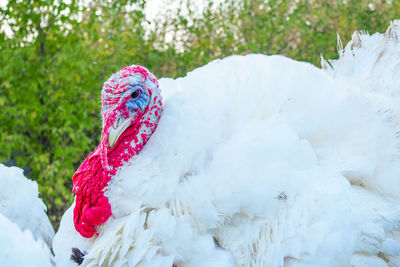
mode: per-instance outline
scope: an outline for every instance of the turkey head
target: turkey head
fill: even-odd
[[[103,128],[100,143],[97,147],[84,161],[73,176],[73,193],[76,194],[74,212],[74,224],[76,229],[83,237],[90,238],[96,233],[96,227],[106,222],[112,214],[111,206],[104,193],[107,189],[108,183],[123,164],[139,153],[156,128],[162,112],[162,105],[159,87],[157,80],[148,70],[140,66],[132,65],[121,70],[110,77],[104,84],[102,91],[102,112]]]

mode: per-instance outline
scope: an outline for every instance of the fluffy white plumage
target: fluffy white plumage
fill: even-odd
[[[112,207],[113,215],[101,228],[99,236],[88,239],[82,238],[74,229],[72,218],[72,206],[64,215],[53,243],[58,266],[71,266],[70,256],[72,246],[88,252],[82,266],[93,266],[214,266],[400,266],[400,242],[400,179],[399,141],[396,135],[398,122],[381,110],[393,108],[396,100],[390,99],[396,92],[398,53],[400,48],[393,32],[400,33],[395,21],[386,35],[361,36],[362,44],[370,43],[376,47],[360,46],[357,51],[346,48],[338,61],[333,62],[328,74],[308,63],[297,62],[281,56],[248,55],[231,57],[214,61],[189,73],[185,78],[160,80],[164,101],[164,112],[157,129],[142,150],[112,178],[106,194]],[[390,51],[392,65],[376,64],[375,54],[380,49]],[[379,69],[365,74],[366,64]],[[390,89],[382,88],[379,79],[385,79]],[[388,76],[380,76],[385,71]]]
[[[0,165],[0,258],[1,266],[53,266],[53,257],[48,247],[51,243],[54,235],[54,231],[46,214],[46,207],[43,202],[38,196],[38,186],[36,182],[25,178],[22,170],[16,167],[7,167],[1,164]]]
[[[48,247],[41,239],[35,240],[30,230],[22,231],[17,224],[14,223],[0,213],[0,256],[1,266],[8,267],[23,267],[27,266],[38,267],[42,267],[53,266],[52,255]]]

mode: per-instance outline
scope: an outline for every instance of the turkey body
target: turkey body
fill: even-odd
[[[53,243],[57,266],[71,266],[71,249],[75,247],[86,253],[81,266],[224,266],[395,266],[399,263],[400,242],[399,223],[400,163],[396,128],[385,115],[378,112],[371,99],[354,86],[339,80],[310,64],[296,61],[280,56],[249,55],[230,57],[212,62],[187,74],[184,78],[160,80],[164,104],[164,111],[156,130],[141,152],[118,170],[109,183],[105,193],[112,207],[112,217],[97,229],[99,235],[88,239],[81,237],[74,228],[72,217],[73,205],[64,215]]]

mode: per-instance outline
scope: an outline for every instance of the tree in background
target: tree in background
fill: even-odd
[[[267,54],[282,54],[297,59],[319,64],[320,53],[329,58],[336,57],[336,31],[348,40],[354,30],[384,31],[389,23],[400,11],[400,3],[396,1],[349,0],[345,1],[303,0],[294,1],[276,0],[263,1],[251,0],[227,0],[216,3],[206,0],[200,12],[193,1],[180,1],[177,8],[163,9],[163,14],[150,22],[146,17],[146,1],[73,1],[68,2],[36,0],[21,1],[11,0],[0,11],[1,28],[0,35],[0,109],[0,162],[21,167],[25,170],[25,174],[39,183],[41,196],[47,204],[52,222],[57,225],[64,211],[72,202],[72,175],[86,156],[97,145],[101,128],[99,112],[101,85],[112,73],[129,64],[145,65],[159,77],[177,77],[214,59],[234,54],[262,53]]]

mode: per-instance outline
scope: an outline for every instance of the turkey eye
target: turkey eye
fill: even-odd
[[[135,90],[131,95],[131,99],[135,100],[136,99],[140,96],[141,93],[140,90]]]

